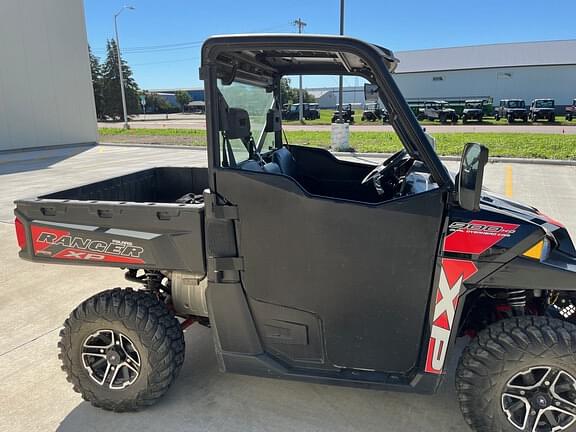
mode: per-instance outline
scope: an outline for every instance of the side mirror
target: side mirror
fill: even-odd
[[[366,101],[370,101],[377,102],[379,98],[379,94],[378,93],[379,89],[377,85],[368,83],[364,83],[364,97]]]
[[[463,208],[470,211],[480,211],[480,202],[483,180],[484,169],[488,159],[488,150],[485,146],[475,143],[467,143],[464,148],[459,172],[457,178],[457,193],[459,205]]]

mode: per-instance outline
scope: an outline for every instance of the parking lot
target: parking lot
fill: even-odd
[[[58,329],[71,310],[84,299],[101,290],[127,284],[120,270],[33,264],[18,259],[13,223],[13,200],[154,166],[206,165],[205,151],[186,148],[115,146],[102,145],[30,152],[0,154],[0,309],[0,407],[0,431],[226,431],[399,431],[467,431],[459,411],[453,389],[453,362],[440,393],[434,396],[400,394],[223,374],[218,372],[209,329],[193,325],[186,333],[187,357],[179,379],[160,403],[141,413],[113,414],[93,408],[74,393],[61,372],[57,352]],[[566,224],[571,233],[576,234],[576,166],[537,165],[514,163],[492,163],[487,166],[484,183],[490,189],[533,205]],[[456,169],[457,162],[448,162],[450,169]]]

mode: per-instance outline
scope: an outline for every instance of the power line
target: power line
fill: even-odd
[[[195,57],[191,58],[182,59],[174,60],[168,60],[164,61],[148,62],[132,64],[131,67],[138,66],[154,65],[159,64],[177,63],[182,62],[186,62],[195,61],[199,60],[199,57]]]
[[[188,49],[200,46],[205,40],[197,40],[199,41],[182,42],[167,44],[154,45],[136,46],[123,48],[122,51],[124,54],[129,53],[150,52],[165,51],[180,49]],[[282,24],[259,29],[246,32],[249,33],[263,33],[281,29],[287,29],[287,24]],[[91,50],[96,53],[105,53],[108,49],[105,47],[96,47]]]

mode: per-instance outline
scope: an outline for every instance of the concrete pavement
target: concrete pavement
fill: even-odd
[[[453,389],[453,363],[440,393],[434,396],[399,394],[222,374],[218,372],[209,329],[193,326],[186,333],[187,357],[178,381],[158,405],[137,414],[112,414],[93,408],[73,392],[60,370],[56,347],[59,327],[72,309],[85,298],[106,288],[127,285],[120,270],[33,264],[18,259],[13,225],[12,200],[21,197],[28,197],[153,166],[206,165],[205,151],[182,148],[99,146],[74,148],[0,156],[0,193],[0,355],[0,431],[160,431],[324,431],[328,432],[360,431],[389,432],[422,431],[466,431],[467,427],[460,416]],[[485,177],[485,185],[495,191],[536,206],[552,216],[566,223],[571,233],[576,234],[576,167],[539,165],[489,164]],[[457,162],[448,162],[450,169],[456,169]],[[19,158],[13,164],[7,158]]]

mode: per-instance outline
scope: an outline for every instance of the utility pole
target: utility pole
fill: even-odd
[[[299,120],[302,124],[303,120],[303,86],[302,75],[300,75],[299,78]],[[301,18],[299,18],[293,22],[293,26],[294,25],[299,28],[298,29],[298,33],[300,34],[303,32],[303,28],[307,25]]]
[[[338,108],[339,116],[339,122],[343,124],[343,77],[341,74],[339,77],[339,104]],[[340,0],[340,29],[339,33],[341,36],[344,35],[344,24],[345,0]]]
[[[129,129],[127,113],[126,101],[124,85],[124,79],[123,74],[122,61],[120,51],[119,39],[117,23],[117,17],[126,9],[132,10],[136,9],[132,6],[123,6],[114,16],[114,23],[115,31],[116,47],[118,62],[119,73],[122,103],[124,124],[124,129]]]

